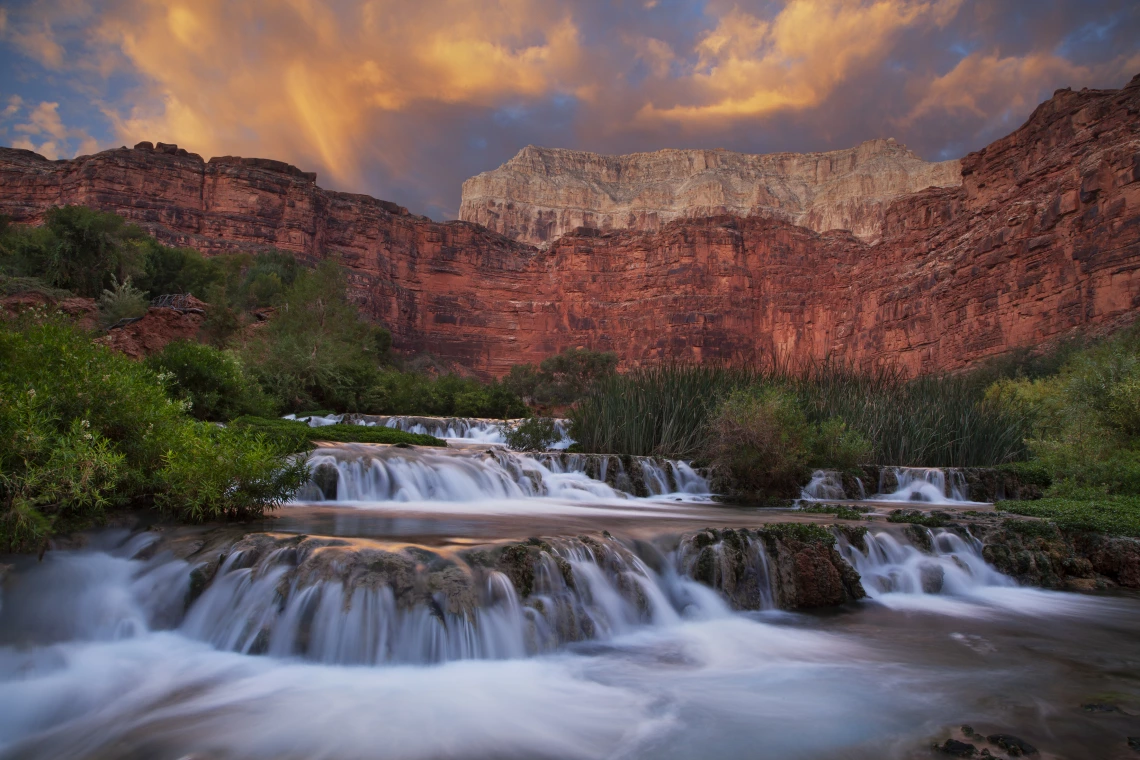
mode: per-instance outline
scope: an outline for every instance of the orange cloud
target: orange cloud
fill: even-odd
[[[907,114],[895,122],[903,126],[909,126],[921,118],[937,114],[966,114],[986,118],[1003,113],[1024,113],[1036,106],[1039,92],[1050,83],[1064,82],[1066,86],[1082,87],[1108,81],[1136,72],[1140,67],[1140,54],[1127,58],[1121,57],[1099,66],[1080,66],[1052,53],[1032,53],[1022,56],[1003,56],[992,52],[972,54],[964,58],[949,72],[922,85],[923,95]]]
[[[685,79],[698,94],[698,103],[667,106],[646,103],[638,116],[644,121],[704,122],[714,119],[764,116],[775,112],[817,106],[859,66],[885,58],[899,32],[920,26],[945,25],[956,15],[962,0],[879,0],[870,3],[857,0],[791,0],[770,22],[733,7],[696,46],[697,60]]]
[[[360,154],[371,150],[382,112],[405,110],[419,101],[491,107],[505,99],[535,97],[561,89],[572,91],[582,85],[573,78],[579,55],[578,31],[572,20],[539,0],[502,0],[480,6],[443,0],[428,0],[412,5],[394,0],[371,0],[348,6],[320,0],[247,0],[236,13],[234,4],[215,0],[175,3],[156,0],[129,0],[102,18],[95,38],[117,46],[132,68],[150,81],[155,95],[147,105],[111,117],[123,140],[161,139],[185,144],[210,155],[238,151],[280,156],[326,169],[338,183],[358,184]]]

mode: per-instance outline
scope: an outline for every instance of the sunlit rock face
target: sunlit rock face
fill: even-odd
[[[367,316],[391,329],[395,346],[461,362],[487,375],[502,375],[515,363],[536,362],[569,346],[615,351],[626,368],[642,363],[782,356],[795,359],[841,358],[862,365],[891,362],[910,372],[953,370],[1019,346],[1032,346],[1080,331],[1105,329],[1134,317],[1140,308],[1140,88],[1139,77],[1122,90],[1059,91],[1012,134],[962,159],[962,185],[927,189],[897,198],[886,207],[880,240],[872,245],[845,231],[820,232],[776,218],[723,216],[674,220],[652,234],[629,230],[567,234],[542,250],[467,222],[435,223],[382,200],[324,190],[308,175],[280,162],[202,158],[167,147],[120,149],[54,163],[27,151],[0,149],[0,211],[19,221],[37,221],[50,206],[77,202],[121,214],[170,243],[193,246],[208,253],[276,247],[309,262],[331,257],[346,266],[351,294]]]
[[[672,220],[722,215],[759,216],[782,220],[820,232],[844,228],[866,242],[880,238],[885,209],[892,199],[930,187],[953,187],[961,184],[960,161],[926,162],[892,139],[868,141],[854,148],[823,153],[750,155],[721,150],[667,150],[618,156],[605,156],[587,152],[527,146],[500,168],[477,175],[464,183],[459,218],[483,225],[516,240],[542,245],[578,228],[655,232]]]

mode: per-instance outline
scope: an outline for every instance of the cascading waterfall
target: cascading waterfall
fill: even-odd
[[[624,499],[640,492],[649,497],[708,498],[709,482],[685,462],[636,458],[631,461],[638,472],[627,474],[620,458],[551,453],[525,454],[496,448],[480,451],[414,448],[340,446],[319,449],[312,453],[309,460],[314,472],[313,480],[298,497],[300,501],[379,502],[451,501],[548,497],[577,500]]]
[[[892,594],[943,594],[953,596],[966,596],[983,587],[1016,587],[1016,582],[993,568],[983,559],[981,543],[968,534],[965,538],[951,531],[940,529],[930,530],[916,526],[911,529],[923,532],[930,543],[930,553],[926,553],[886,531],[865,533],[863,549],[855,546],[837,534],[841,553],[861,576],[864,588],[873,599]]]
[[[940,504],[973,503],[968,499],[965,477],[961,471],[953,469],[895,467],[886,469],[880,474],[879,493],[872,498],[877,500],[892,501],[907,501]],[[884,493],[884,477],[890,471],[897,483],[896,489],[890,493]]]

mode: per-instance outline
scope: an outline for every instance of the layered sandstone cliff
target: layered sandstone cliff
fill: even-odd
[[[548,243],[580,227],[602,230],[656,231],[673,220],[721,215],[760,216],[787,221],[820,232],[845,228],[864,241],[879,239],[886,207],[893,199],[931,187],[951,187],[961,184],[960,161],[926,162],[892,139],[868,141],[854,148],[823,153],[750,155],[721,150],[668,150],[619,156],[605,156],[587,152],[527,146],[500,168],[477,175],[464,183],[459,218],[475,222],[514,239],[534,244]]]
[[[193,245],[207,252],[275,246],[307,260],[334,257],[346,266],[353,294],[369,316],[391,328],[397,347],[430,351],[494,375],[573,345],[617,351],[625,366],[655,361],[766,356],[776,352],[803,358],[830,355],[864,364],[887,361],[919,373],[958,368],[996,353],[1126,321],[1140,310],[1140,76],[1122,90],[1057,92],[1019,130],[962,160],[962,186],[929,189],[897,199],[886,208],[880,241],[871,246],[848,232],[819,232],[778,219],[729,216],[676,220],[655,233],[589,231],[565,236],[543,251],[466,222],[436,223],[379,200],[320,189],[312,177],[284,164],[244,159],[204,160],[171,147],[120,149],[67,161],[50,161],[26,151],[0,149],[0,212],[33,222],[54,204],[81,203],[118,212],[170,242]]]

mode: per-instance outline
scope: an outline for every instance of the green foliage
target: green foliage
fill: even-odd
[[[112,274],[111,280],[111,287],[103,290],[98,302],[101,323],[105,328],[110,327],[122,320],[142,317],[148,312],[149,303],[144,294],[132,285],[130,275],[121,282]]]
[[[246,515],[292,496],[302,464],[288,462],[285,452],[272,444],[250,445],[249,456],[238,456],[249,441],[246,435],[193,421],[185,412],[183,403],[170,399],[162,382],[149,367],[109,350],[61,319],[36,310],[13,322],[0,323],[0,388],[3,394],[6,435],[18,435],[11,430],[29,430],[1,458],[5,497],[0,542],[27,547],[47,530],[71,528],[98,520],[106,507],[160,505],[166,511],[184,517]],[[193,477],[194,460],[211,452],[209,480],[197,488],[183,488]],[[36,399],[34,410],[19,407],[22,396]]]
[[[872,444],[858,432],[849,428],[841,417],[832,417],[819,422],[812,439],[810,465],[814,467],[844,470],[849,470],[869,460],[872,454]]]
[[[794,395],[777,387],[756,390],[738,390],[731,393],[718,407],[711,420],[705,458],[717,469],[730,477],[737,490],[788,496],[794,495],[809,473],[807,462],[810,454],[812,430]]]
[[[1022,377],[997,381],[987,390],[987,400],[994,405],[1018,411],[1033,422],[1033,430],[1026,443],[1040,467],[1046,471],[1056,493],[1092,488],[1101,493],[1118,494],[1140,494],[1140,327],[1125,331],[1098,345],[1072,354],[1056,374],[1034,379]]]
[[[222,518],[247,519],[261,515],[263,510],[276,507],[303,486],[309,478],[309,468],[303,459],[284,459],[286,452],[277,440],[248,429],[230,429],[203,422],[192,422],[179,427],[163,458],[162,487],[155,496],[156,507],[180,519],[194,522]]]
[[[285,409],[296,410],[318,406],[349,411],[368,409],[378,372],[377,328],[361,320],[357,308],[346,298],[344,276],[333,262],[325,262],[315,270],[301,272],[282,297],[275,316],[246,347],[246,357],[265,388]]]
[[[508,419],[523,417],[528,413],[526,405],[504,384],[493,381],[485,384],[473,379],[448,374],[433,378],[425,374],[384,370],[379,373],[367,397],[368,410],[378,414],[413,414]]]
[[[255,379],[247,373],[235,354],[191,341],[180,340],[168,344],[162,351],[147,358],[145,362],[160,378],[165,379],[171,395],[186,402],[190,413],[199,420],[225,421],[242,415],[271,416],[276,410],[272,400],[262,392]]]
[[[810,513],[831,514],[835,515],[838,519],[851,520],[871,519],[866,515],[871,509],[844,505],[811,505],[809,506],[801,506],[799,511]]]
[[[614,374],[618,359],[614,352],[598,352],[580,348],[569,348],[556,355],[544,359],[537,368],[530,364],[514,365],[503,382],[516,395],[544,405],[560,405],[572,403],[582,397],[588,388],[596,381]]]
[[[1050,495],[1043,499],[1030,501],[1004,501],[1000,506],[1002,510],[1016,514],[1041,518],[1053,521],[1061,528],[1069,531],[1094,532],[1119,536],[1140,537],[1140,495],[1108,495],[1090,490],[1069,492],[1066,496]]]
[[[939,511],[924,512],[919,510],[908,510],[898,509],[891,512],[887,519],[893,523],[904,523],[932,528],[945,526],[948,522],[950,516],[946,513]]]
[[[789,522],[768,524],[758,530],[758,534],[770,541],[777,539],[784,542],[793,541],[804,543],[815,543],[834,546],[836,539],[828,528],[818,524]]]
[[[143,253],[143,270],[135,278],[140,289],[149,293],[152,298],[162,295],[188,293],[205,301],[211,288],[221,284],[226,280],[227,274],[225,257],[206,258],[193,249],[163,246],[152,238],[147,238],[138,244]]]
[[[431,435],[410,433],[382,426],[368,426],[349,424],[337,424],[311,428],[306,422],[273,418],[262,418],[247,416],[235,419],[231,424],[234,428],[253,431],[276,441],[281,448],[294,452],[308,451],[312,446],[312,441],[417,445],[425,446],[446,447],[446,442]]]
[[[44,261],[46,278],[54,286],[70,290],[87,297],[98,297],[114,276],[122,282],[138,269],[138,253],[132,242],[140,239],[145,235],[138,227],[128,224],[120,217],[112,213],[104,213],[82,206],[63,206],[48,210],[44,227],[51,236],[44,240],[46,257]]]
[[[645,368],[605,378],[595,384],[569,416],[572,422],[571,436],[588,452],[693,458],[705,447],[709,422],[720,401],[736,390],[761,387],[782,388],[795,396],[807,420],[818,428],[819,436],[814,440],[813,461],[843,464],[865,457],[864,462],[890,465],[960,467],[992,465],[1025,457],[1024,439],[1030,425],[1024,413],[987,399],[983,386],[967,377],[930,377],[910,381],[891,371],[859,372],[827,362],[794,372],[785,367],[770,367],[762,370],[678,365]]]
[[[83,520],[100,518],[121,475],[123,456],[113,451],[108,440],[91,430],[88,420],[74,420],[64,429],[51,416],[40,395],[34,389],[20,390],[8,385],[0,388],[0,545],[7,551],[24,551],[38,549],[54,531],[65,529]]]
[[[518,451],[544,451],[561,439],[555,420],[547,417],[530,417],[522,420],[512,427],[508,425],[503,426],[504,437],[509,448]]]

